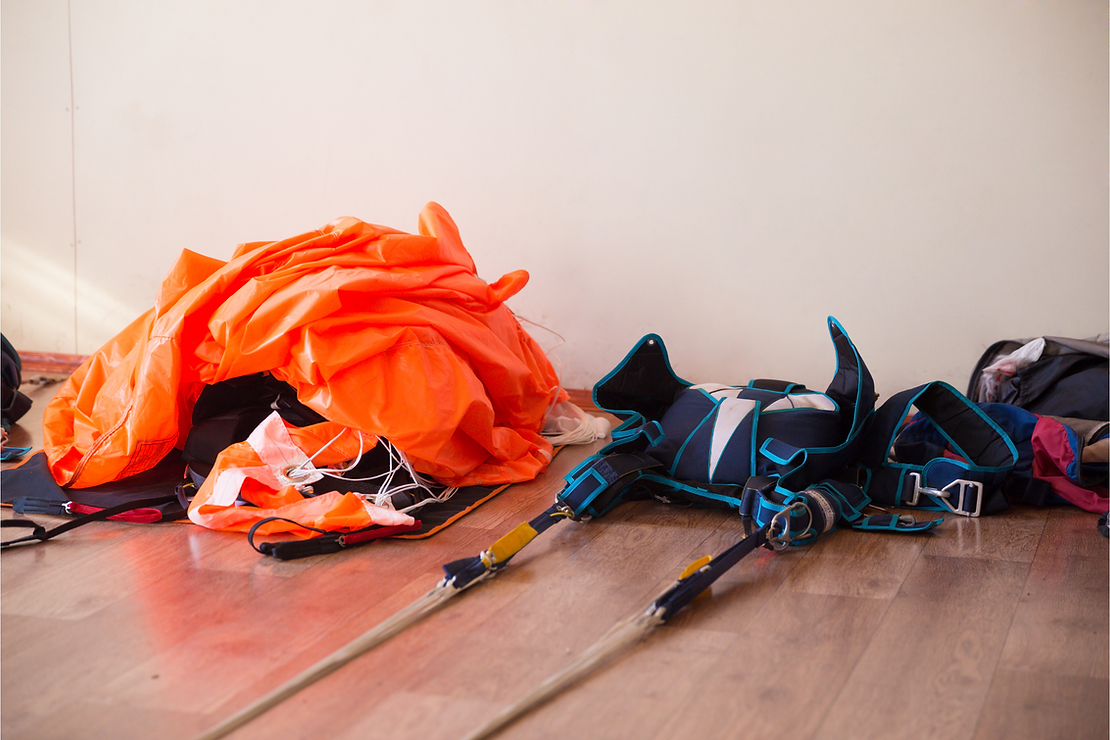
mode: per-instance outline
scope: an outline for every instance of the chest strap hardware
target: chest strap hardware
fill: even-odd
[[[920,473],[912,472],[907,474],[913,483],[912,498],[902,503],[907,506],[912,507],[917,506],[922,493],[940,503],[953,513],[969,517],[979,517],[982,511],[983,495],[983,486],[982,482],[963,479],[957,479],[940,489],[922,485]],[[952,505],[952,497],[955,492],[958,503]],[[972,496],[968,496],[968,491],[972,491]],[[973,500],[974,506],[969,505]]]

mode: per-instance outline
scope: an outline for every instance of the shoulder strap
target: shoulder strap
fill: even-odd
[[[871,499],[882,506],[933,508],[972,517],[999,512],[1009,507],[1001,487],[1019,459],[1017,450],[1009,436],[975,404],[947,383],[936,381],[896,394],[878,410],[864,440],[860,455],[860,463],[867,478],[865,489]],[[896,460],[891,457],[896,437],[913,406],[946,438],[956,458],[924,451]]]

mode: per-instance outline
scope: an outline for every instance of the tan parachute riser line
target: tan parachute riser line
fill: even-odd
[[[633,618],[624,620],[610,629],[608,633],[579,655],[569,664],[481,727],[465,736],[463,740],[484,740],[496,734],[534,708],[546,702],[593,671],[609,659],[643,639],[657,626],[663,623],[662,609],[652,608]]]
[[[565,667],[475,731],[465,736],[464,740],[484,740],[496,734],[532,709],[551,699],[617,654],[643,639],[656,627],[664,623],[698,595],[705,592],[718,577],[758,547],[766,545],[775,545],[778,537],[768,538],[769,524],[742,539],[715,557],[704,556],[687,565],[677,580],[641,612],[618,623],[596,642]],[[789,534],[788,529],[784,529],[783,534]]]
[[[215,727],[199,736],[194,740],[215,740],[224,737],[303,689],[321,679],[404,630],[440,608],[447,601],[462,591],[492,575],[494,565],[506,562],[539,534],[528,522],[524,522],[502,537],[479,556],[487,568],[487,573],[461,587],[454,586],[451,579],[444,579],[437,586],[355,640],[312,666],[225,720]]]
[[[447,601],[462,591],[446,583],[442,583],[406,607],[353,641],[291,679],[225,720],[210,730],[196,737],[195,740],[213,740],[224,737],[303,689],[321,679],[402,631],[412,624],[435,611]],[[476,579],[471,585],[482,579]]]

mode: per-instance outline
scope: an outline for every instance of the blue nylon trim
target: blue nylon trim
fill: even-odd
[[[798,448],[781,441],[772,438],[768,438],[760,448],[760,453],[766,458],[780,465],[787,465],[800,455],[805,455],[807,451],[803,448]],[[791,451],[790,457],[783,457],[782,455],[772,451],[772,446],[779,448],[781,452]]]
[[[757,454],[758,426],[759,418],[762,413],[762,402],[756,401],[754,407],[750,413],[752,420],[751,440],[750,445],[749,475],[754,475],[757,470]]]
[[[885,467],[891,467],[898,470],[898,480],[895,503],[896,507],[905,505],[904,501],[904,497],[908,483],[907,478],[910,472],[920,472],[915,470],[910,470],[910,466],[903,464],[894,464],[888,463]]]
[[[597,403],[596,392],[597,387],[601,386],[618,374],[628,362],[633,355],[645,344],[651,341],[657,343],[662,354],[665,366],[675,380],[682,385],[689,386],[694,384],[681,378],[674,373],[669,359],[669,355],[661,337],[653,332],[643,336],[614,368],[595,384],[591,395],[595,405],[611,413],[618,414],[633,413],[628,410],[621,410],[605,409]]]
[[[712,419],[715,421],[722,399],[718,399],[701,389],[697,389],[701,394],[710,400],[713,404],[712,410],[701,420],[689,434],[676,453],[673,462],[668,471],[673,476],[685,451],[691,440],[704,425]],[[708,480],[710,479],[708,467],[704,472],[704,477]]]
[[[829,316],[828,318],[830,337],[833,341],[834,347],[834,355],[836,362],[836,373],[840,368],[840,352],[832,332],[834,326],[845,338],[855,357],[857,372],[862,375],[861,369],[864,365],[858,351],[847,332],[836,318]],[[853,410],[853,422],[851,427],[852,431],[849,435],[849,440],[853,439],[863,426],[860,417],[862,403],[863,383],[857,381],[856,400]]]
[[[811,454],[831,454],[839,452],[842,450],[854,441],[855,437],[853,436],[843,443],[832,447],[818,447],[800,448],[805,450]]]
[[[646,473],[640,478],[657,481],[664,484],[673,490],[686,492],[697,497],[719,501],[727,504],[733,508],[739,509],[741,505],[741,499],[735,497],[714,493],[708,490],[695,486],[680,482],[673,478],[661,476],[651,473]]]
[[[644,417],[638,413],[634,413],[619,424],[610,433],[612,439],[617,440],[635,433],[644,423]]]
[[[663,436],[662,429],[658,422],[652,421],[644,424],[623,434],[618,438],[610,433],[615,438],[592,457],[601,457],[623,448],[638,437],[645,437],[649,446],[654,446]],[[569,474],[574,474],[577,468]],[[587,462],[594,458],[587,458]]]
[[[1011,455],[1011,461],[1008,466],[998,467],[983,467],[973,462],[977,469],[1000,471],[1010,468],[1017,464],[1019,456],[1015,446],[1010,438],[995,421],[951,385],[943,381],[935,381],[925,385],[920,393],[914,396],[914,401],[934,386],[941,387],[947,390],[955,401],[962,404],[976,415],[987,425],[1006,443]],[[918,406],[917,408],[925,418],[929,419],[933,426],[949,443],[954,452],[970,460],[970,457],[927,411]],[[888,449],[893,446],[894,439],[897,435],[897,429],[895,434]]]

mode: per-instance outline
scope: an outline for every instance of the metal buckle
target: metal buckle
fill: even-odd
[[[981,482],[958,479],[941,489],[947,495],[942,497],[942,503],[954,513],[969,517],[979,517],[982,509],[983,486]],[[967,493],[968,489],[974,489],[976,496],[975,509],[971,512],[964,507],[967,499]],[[951,488],[957,484],[959,488],[958,495],[958,504],[954,507],[950,504]]]
[[[767,542],[775,552],[783,550],[794,541],[805,539],[812,523],[812,515],[807,505],[801,501],[796,501],[773,515],[768,527]],[[790,516],[792,511],[805,511],[809,517],[809,523],[805,532],[798,536],[793,536],[790,531]],[[781,534],[775,535],[776,524],[780,525],[782,529]]]
[[[917,507],[921,494],[924,489],[922,485],[922,478],[920,473],[914,472],[909,472],[908,477],[912,479],[914,484],[912,499],[901,501],[902,505],[909,507]]]
[[[969,517],[979,517],[982,509],[983,495],[983,486],[981,482],[962,479],[957,479],[940,489],[928,487],[921,484],[921,474],[913,472],[908,474],[914,480],[914,488],[912,500],[902,502],[907,506],[916,506],[922,493],[939,500],[945,507],[953,513]],[[973,489],[975,493],[975,507],[973,512],[966,508],[968,489]],[[954,507],[950,500],[953,494],[952,488],[958,486],[957,503]]]

